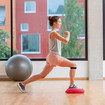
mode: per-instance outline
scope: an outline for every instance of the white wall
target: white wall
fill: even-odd
[[[58,67],[58,66],[54,68],[50,74],[49,72],[49,75],[45,78],[68,78],[69,76],[69,74],[70,68],[66,67]],[[77,78],[86,77],[87,79],[88,75],[88,61],[72,61],[75,62],[77,64],[78,68],[76,74],[76,76]],[[34,75],[40,73],[43,69],[46,63],[45,61],[32,61],[33,65],[33,70],[32,75]],[[5,67],[6,61],[1,61],[0,66],[1,70],[0,68],[0,75],[6,75],[5,71]]]
[[[88,0],[88,54],[89,70],[89,80],[103,79],[103,0]]]
[[[78,68],[76,73],[76,77],[78,78],[85,77],[87,78],[89,74],[88,69],[88,61],[72,61],[76,63],[77,63]],[[65,78],[63,77],[68,78],[69,76],[69,68],[55,67],[52,71],[47,77],[48,78]],[[32,61],[33,65],[33,70],[32,75],[33,75],[37,74],[41,72],[45,65],[45,61]],[[6,75],[5,71],[5,67],[6,61],[0,61],[0,75],[3,76],[1,75]],[[103,62],[103,77],[105,77],[105,59]]]
[[[65,78],[69,77],[69,74],[70,68],[66,67],[57,67],[59,66],[55,67],[52,71],[47,77],[50,78]],[[86,61],[75,61],[75,62],[78,66],[78,71],[77,69],[76,77],[88,77],[88,62]],[[45,65],[46,62],[44,61],[41,61],[37,62],[33,62],[34,68],[32,75],[40,73]]]

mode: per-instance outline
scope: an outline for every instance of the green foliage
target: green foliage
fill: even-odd
[[[11,49],[12,48],[8,47],[8,42],[7,44],[6,39],[10,38],[10,36],[8,32],[2,29],[0,29],[0,59],[6,59],[10,57],[11,55]],[[14,49],[13,54],[17,54],[17,51],[15,50]]]
[[[78,0],[66,0],[64,8],[64,12],[65,16],[62,16],[62,27],[61,34],[64,38],[65,37],[64,32],[65,31],[69,31],[70,33],[70,40],[68,44],[62,44],[62,56],[69,58],[82,58],[85,53],[84,46],[85,48],[85,39],[81,44],[81,39],[79,39],[77,38],[81,35],[85,36],[83,32],[83,28],[85,27],[84,12],[83,13],[84,9],[83,7],[82,9],[83,4],[82,3],[78,3]]]

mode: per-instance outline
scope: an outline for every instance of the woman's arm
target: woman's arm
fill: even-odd
[[[68,43],[70,38],[70,34],[69,31],[65,31],[64,33],[66,37],[67,38],[62,37],[59,33],[55,32],[52,32],[50,37],[51,37],[52,40],[58,39],[59,40],[63,43],[66,44]]]

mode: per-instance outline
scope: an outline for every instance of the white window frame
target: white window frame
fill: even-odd
[[[29,24],[27,23],[21,23],[21,32],[25,32],[29,31]],[[28,29],[22,29],[22,24],[28,24]]]
[[[34,1],[25,1],[24,4],[24,13],[36,13],[36,2]],[[35,2],[35,11],[26,11],[26,2]]]
[[[34,33],[34,34],[38,34],[39,35],[39,52],[23,52],[23,48],[22,48],[22,35],[27,34],[28,36],[29,34],[25,33],[24,34],[21,34],[21,54],[41,54],[41,46],[40,45],[41,45],[41,41],[40,41],[40,34],[39,33]],[[31,33],[30,34],[31,34]]]
[[[84,8],[82,16],[85,16],[85,11],[84,13],[85,9]]]
[[[78,39],[83,40],[81,39],[85,39],[85,34],[80,34],[82,35],[78,35],[77,38]]]

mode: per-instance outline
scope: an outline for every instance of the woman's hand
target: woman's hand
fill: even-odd
[[[70,34],[70,32],[68,31],[66,31],[64,32],[65,36],[71,35]]]

